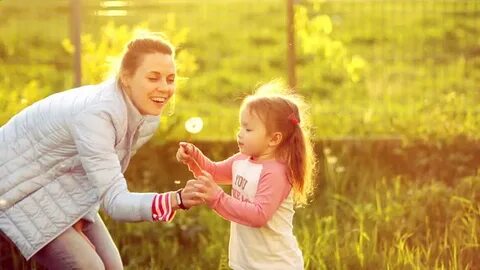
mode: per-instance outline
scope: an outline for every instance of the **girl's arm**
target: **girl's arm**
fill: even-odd
[[[213,179],[216,183],[223,184],[231,184],[232,180],[232,165],[234,161],[241,157],[240,152],[230,157],[225,160],[218,162],[213,162],[200,151],[195,145],[188,143],[183,143],[183,142],[179,144],[184,150],[189,157],[185,161],[185,163],[196,178],[202,175],[202,171],[205,171],[212,175]]]
[[[283,170],[275,170],[263,174],[259,182],[255,198],[251,201],[242,201],[227,194],[219,187],[215,183],[208,179],[208,175],[199,177],[202,184],[196,186],[205,193],[199,195],[205,199],[209,207],[215,210],[219,215],[228,220],[244,225],[254,227],[261,227],[266,225],[283,201],[289,194],[291,189],[291,185],[288,180]]]

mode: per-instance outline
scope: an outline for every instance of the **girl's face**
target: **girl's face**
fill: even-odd
[[[160,115],[166,104],[174,93],[175,89],[175,83],[176,71],[174,59],[171,55],[160,53],[144,54],[142,62],[133,75],[122,74],[122,82],[126,88],[124,90],[131,100],[132,102],[142,115]]]
[[[265,125],[256,113],[252,112],[247,108],[243,108],[240,114],[240,128],[237,134],[237,142],[240,152],[246,155],[256,158],[271,158],[272,151],[270,143],[271,143],[271,139],[267,132]]]

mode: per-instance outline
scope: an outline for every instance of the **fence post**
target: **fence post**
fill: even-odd
[[[288,83],[290,88],[294,89],[296,85],[295,62],[296,62],[295,49],[295,42],[294,19],[294,0],[286,0],[287,8],[287,61]]]

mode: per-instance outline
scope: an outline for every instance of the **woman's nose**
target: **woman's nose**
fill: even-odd
[[[163,78],[161,81],[160,79],[157,85],[156,89],[160,91],[166,91],[168,89],[166,81]]]

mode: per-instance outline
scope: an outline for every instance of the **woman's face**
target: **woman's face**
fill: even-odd
[[[160,115],[163,109],[168,101],[174,93],[175,89],[176,71],[174,59],[171,55],[160,53],[151,53],[143,56],[143,60],[142,62],[133,75],[123,74],[121,79],[125,89],[124,90],[131,100],[132,102],[142,115]]]

